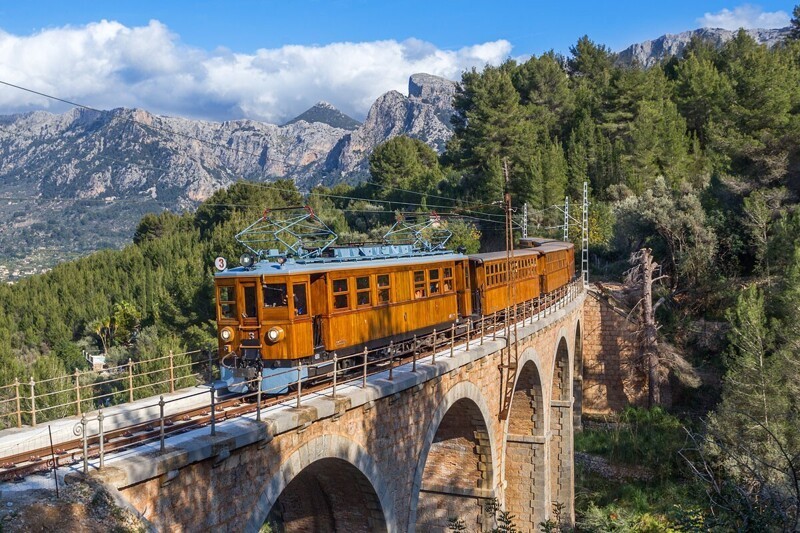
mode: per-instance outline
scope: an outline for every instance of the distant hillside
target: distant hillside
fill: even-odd
[[[718,47],[733,38],[737,32],[718,28],[703,28],[674,34],[667,34],[653,40],[646,41],[632,45],[618,54],[617,62],[622,65],[638,65],[646,67],[650,67],[667,58],[681,54],[683,50],[695,36],[713,44]],[[776,29],[753,29],[745,31],[757,42],[771,47],[785,39],[789,32],[789,27]]]
[[[362,123],[343,113],[327,102],[321,101],[293,119],[285,123],[284,126],[303,121],[310,123],[323,123],[335,128],[343,129],[351,131],[357,129]]]

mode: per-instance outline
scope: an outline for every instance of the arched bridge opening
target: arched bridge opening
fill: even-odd
[[[574,481],[572,459],[572,430],[573,426],[570,361],[568,344],[565,336],[560,337],[554,359],[550,406],[550,468],[551,472],[550,481],[550,495],[552,500],[553,510],[558,509],[563,518],[571,518],[573,511],[572,507],[574,488]]]
[[[387,527],[376,491],[366,476],[354,466],[346,461],[336,458],[324,458],[312,463],[304,469],[288,484],[272,507],[265,523],[270,525],[273,531],[291,532],[311,532],[332,533],[336,532],[359,533],[386,532]]]
[[[416,511],[416,531],[435,532],[448,532],[448,519],[453,518],[463,519],[468,531],[479,530],[484,523],[484,503],[493,496],[492,485],[493,481],[492,452],[489,434],[483,414],[477,404],[468,398],[462,398],[452,405],[440,422],[426,457]]]
[[[536,531],[536,525],[546,519],[549,492],[546,455],[547,451],[545,433],[545,410],[544,391],[538,367],[533,360],[528,360],[523,366],[515,385],[509,413],[505,447],[505,470],[506,488],[505,497],[507,510],[517,518],[516,523],[525,531]]]

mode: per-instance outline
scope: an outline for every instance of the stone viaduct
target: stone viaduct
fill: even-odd
[[[495,498],[514,515],[519,530],[538,531],[538,523],[554,516],[557,507],[566,523],[574,520],[573,425],[580,424],[584,291],[577,290],[559,308],[518,328],[518,361],[512,388],[504,389],[501,349],[507,344],[502,334],[456,348],[451,357],[449,348],[440,350],[434,362],[426,359],[394,369],[392,381],[385,372],[369,378],[366,388],[359,382],[338,389],[335,398],[323,393],[304,399],[299,409],[293,403],[265,411],[260,422],[244,416],[219,425],[215,436],[210,436],[207,428],[170,439],[164,453],[137,453],[116,461],[96,475],[115,488],[160,531],[257,531],[267,520],[280,520],[288,531],[403,531],[446,531],[449,517],[460,517],[470,532],[493,528],[493,519],[485,510],[485,501]],[[511,401],[505,417],[501,415],[505,395]]]

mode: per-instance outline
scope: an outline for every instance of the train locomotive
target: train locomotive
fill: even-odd
[[[334,246],[316,247],[312,253],[296,244],[308,240],[308,235],[295,236],[297,240],[288,244],[289,253],[269,252],[264,260],[243,256],[242,267],[220,269],[215,275],[215,286],[221,378],[230,392],[248,392],[259,382],[262,392],[283,393],[296,382],[331,373],[333,356],[344,357],[368,350],[379,355],[400,355],[411,348],[411,340],[434,331],[447,332],[488,315],[561,288],[575,276],[573,244],[547,239],[523,239],[508,261],[506,251],[470,255],[446,250],[443,245],[389,244]],[[286,237],[266,216],[259,222],[271,224],[270,236]],[[257,251],[242,236],[247,230],[236,237],[253,251]],[[316,218],[311,211],[303,217],[304,224]],[[514,291],[507,290],[510,279],[514,280]],[[356,357],[343,360],[353,365]]]

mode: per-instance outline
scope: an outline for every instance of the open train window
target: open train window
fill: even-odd
[[[265,308],[286,307],[288,306],[287,284],[283,283],[262,284],[263,299]]]
[[[453,289],[453,273],[452,268],[447,267],[443,269],[443,282],[444,292],[451,292]]]
[[[349,299],[348,278],[333,280],[333,305],[335,309],[345,309],[349,308]]]
[[[356,277],[356,296],[357,306],[367,306],[371,305],[370,276]]]
[[[236,308],[236,301],[234,287],[232,286],[218,286],[218,300],[220,312],[220,318],[233,319],[237,319]]]
[[[300,316],[307,315],[308,311],[306,293],[306,286],[303,282],[299,284],[293,284],[292,288],[293,294],[293,302],[295,315]]]
[[[388,303],[390,300],[390,276],[387,274],[383,274],[381,275],[377,275],[377,303]]]
[[[428,269],[430,295],[441,293],[440,286],[439,273],[439,269]]]
[[[427,290],[425,280],[425,271],[414,271],[414,299],[423,298],[427,296]]]

